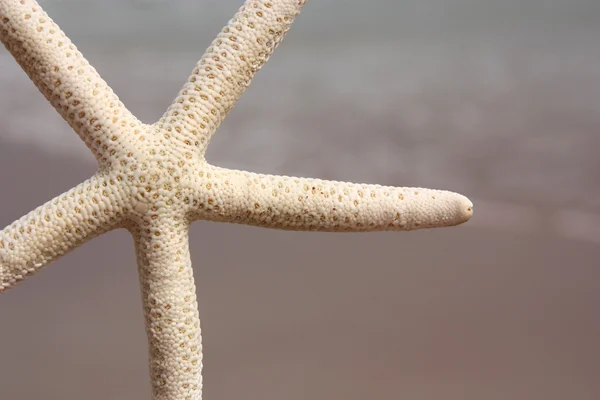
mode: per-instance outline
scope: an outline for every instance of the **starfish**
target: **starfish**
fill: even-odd
[[[206,161],[205,152],[213,134],[283,38],[305,2],[301,0],[247,0],[211,44],[163,116],[154,124],[144,124],[128,111],[112,90],[60,29],[34,0],[0,0],[0,39],[40,91],[91,150],[98,162],[98,171],[87,180],[37,208],[0,231],[0,292],[12,287],[68,252],[99,235],[117,228],[127,229],[134,237],[149,350],[149,360],[153,399],[165,400],[201,399],[202,390],[202,350],[200,324],[188,238],[190,222],[200,220],[236,223],[276,229],[342,232],[405,230],[454,226],[467,221],[472,215],[472,203],[464,196],[448,191],[419,188],[403,188],[259,174],[213,166]]]

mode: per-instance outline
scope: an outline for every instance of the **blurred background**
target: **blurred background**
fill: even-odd
[[[473,219],[460,227],[426,231],[343,234],[274,231],[242,226],[200,222],[193,224],[191,244],[202,321],[204,352],[204,398],[213,400],[386,399],[442,399],[597,400],[600,396],[600,152],[600,2],[593,0],[362,0],[327,1],[309,0],[286,38],[214,137],[207,156],[213,164],[262,172],[401,186],[421,186],[457,191],[470,197],[476,206]],[[126,231],[114,231],[83,246],[0,298],[0,399],[150,399],[146,343],[132,240]],[[218,31],[242,4],[242,0],[41,0],[40,4],[68,35],[136,116],[149,124],[160,117]],[[95,173],[95,161],[87,150],[2,47],[0,51],[0,226],[4,226]]]

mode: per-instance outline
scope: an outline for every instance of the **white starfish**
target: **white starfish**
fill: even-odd
[[[116,228],[128,228],[135,240],[149,349],[153,399],[200,399],[202,388],[202,353],[200,327],[188,242],[189,223],[197,219],[238,223],[287,230],[350,231],[406,230],[450,226],[466,222],[472,216],[472,204],[466,197],[451,192],[417,188],[401,188],[257,174],[215,167],[205,161],[204,155],[212,135],[284,36],[305,0],[248,0],[212,43],[171,105],[159,121],[151,125],[143,124],[128,111],[109,87],[60,29],[34,0],[0,0],[0,39],[39,89],[92,151],[100,164],[97,173],[81,184],[32,211],[0,232],[0,292],[11,287],[69,251],[98,235]]]

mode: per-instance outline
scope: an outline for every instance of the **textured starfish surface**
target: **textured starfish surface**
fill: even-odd
[[[206,163],[204,154],[212,135],[281,40],[305,2],[300,0],[248,0],[214,40],[162,118],[152,125],[142,123],[127,110],[110,88],[61,30],[34,0],[0,0],[0,39],[42,93],[92,151],[99,164],[97,173],[79,185],[34,210],[0,231],[0,292],[10,288],[69,251],[98,235],[116,228],[126,228],[134,236],[148,341],[153,399],[200,399],[202,390],[202,354],[200,326],[188,241],[189,223],[198,219],[236,223],[287,230],[348,231],[410,230],[458,225],[472,216],[472,204],[466,197],[452,192],[417,188],[401,188],[259,174],[216,167]]]

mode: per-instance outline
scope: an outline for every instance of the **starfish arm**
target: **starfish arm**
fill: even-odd
[[[189,226],[186,218],[173,216],[173,208],[157,211],[155,219],[149,218],[131,229],[135,241],[144,313],[149,346],[150,369],[153,399],[160,400],[201,399],[202,385],[202,353],[200,325],[194,280],[189,251],[188,234]]]
[[[254,75],[266,62],[289,29],[305,0],[271,0],[267,1],[247,0],[239,10],[213,41],[172,103],[163,116],[156,124],[159,129],[165,129],[173,134],[175,139],[189,146],[197,146],[203,155],[211,137],[217,128],[249,85]]]
[[[106,178],[96,175],[32,211],[0,231],[0,292],[12,287],[21,281],[39,271],[42,267],[100,234],[115,228],[121,221],[122,213],[119,213],[118,196],[109,194],[105,189],[109,184]]]
[[[454,226],[465,222],[472,216],[473,204],[465,196],[447,191],[418,188],[400,188],[376,185],[361,184],[282,176],[265,175],[214,167],[210,167],[201,173],[203,187],[197,189],[196,199],[197,205],[192,218],[239,223],[256,226],[288,230],[309,230],[339,232],[406,230]]]
[[[128,132],[140,131],[142,124],[124,106],[113,91],[61,30],[34,0],[0,0],[0,40],[45,97],[56,109],[92,151],[99,162],[106,162],[109,154],[120,154],[124,138]]]

